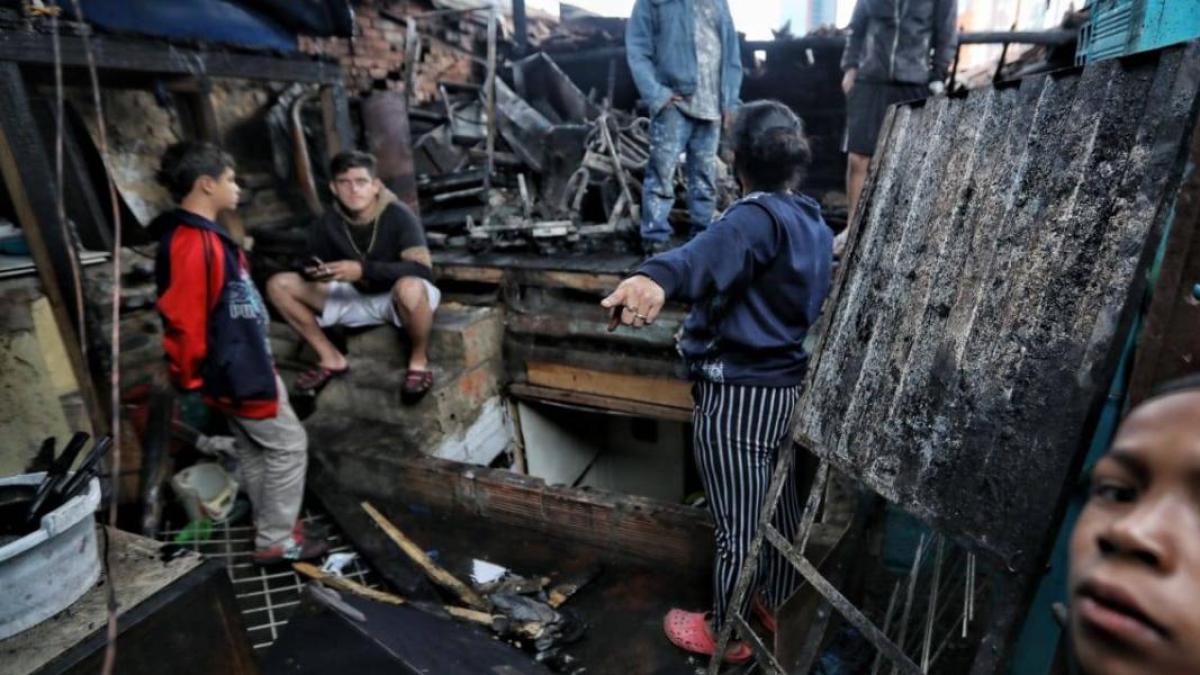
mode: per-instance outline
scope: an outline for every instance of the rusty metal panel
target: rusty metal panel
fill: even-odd
[[[1193,169],[1187,173],[1177,199],[1169,227],[1168,240],[1138,345],[1128,391],[1129,405],[1135,405],[1150,395],[1154,388],[1178,377],[1200,372],[1200,174],[1195,167],[1200,167],[1200,133],[1193,132],[1189,161]]]
[[[1027,572],[1035,564],[1109,381],[1166,216],[1180,182],[1188,137],[1196,119],[1200,48],[1193,44],[1139,57],[1029,78],[1021,82],[894,108],[887,120],[848,259],[826,313],[801,408],[798,439],[904,509]]]
[[[420,210],[416,186],[413,150],[408,118],[407,104],[403,94],[390,91],[375,91],[362,104],[363,120],[368,147],[378,160],[378,175],[385,185],[390,189],[419,216]]]

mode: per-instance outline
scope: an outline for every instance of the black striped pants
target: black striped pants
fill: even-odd
[[[775,466],[779,445],[789,431],[787,425],[801,392],[801,386],[781,388],[723,384],[701,381],[693,389],[696,406],[693,414],[695,459],[715,522],[716,555],[715,560],[713,622],[716,627],[722,624],[741,568],[757,529],[757,523]],[[789,597],[799,585],[799,573],[771,546],[764,544],[747,601],[760,586],[769,607],[775,608]],[[802,509],[794,471],[786,484],[773,523],[786,538],[793,539],[800,522]],[[739,609],[745,617],[748,605]]]

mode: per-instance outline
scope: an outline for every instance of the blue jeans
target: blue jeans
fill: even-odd
[[[720,122],[695,119],[684,114],[674,105],[669,105],[653,118],[650,129],[651,151],[643,188],[641,237],[644,242],[665,242],[673,234],[668,218],[675,201],[674,178],[680,154],[686,150],[687,203],[693,232],[703,230],[712,221],[716,204],[715,163],[720,136]]]

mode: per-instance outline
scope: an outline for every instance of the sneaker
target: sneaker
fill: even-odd
[[[306,538],[296,533],[286,542],[268,548],[255,550],[252,557],[254,563],[261,566],[275,565],[281,563],[318,559],[328,550],[328,544],[322,540]]]
[[[330,527],[327,525],[321,525],[301,519],[297,519],[293,528],[293,534],[301,538],[309,538],[317,540],[326,540],[330,534]]]

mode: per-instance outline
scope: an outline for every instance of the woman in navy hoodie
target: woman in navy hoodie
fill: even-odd
[[[746,194],[713,224],[682,247],[651,258],[601,304],[614,312],[613,320],[637,329],[653,323],[667,298],[693,304],[679,339],[679,349],[695,382],[694,445],[696,460],[716,524],[716,554],[712,614],[673,609],[665,617],[664,628],[673,643],[695,653],[712,654],[736,579],[751,542],[781,442],[790,431],[788,421],[799,397],[809,357],[802,345],[831,287],[832,234],[821,217],[819,204],[795,191],[812,156],[799,118],[782,103],[762,100],[742,107],[734,128],[735,172]],[[799,586],[798,572],[773,548],[767,547],[758,566],[753,608],[768,629],[774,630],[773,610]],[[774,524],[789,540],[798,527],[802,508],[793,477],[786,487]],[[748,644],[735,641],[724,656],[728,662],[741,662],[752,656]]]

